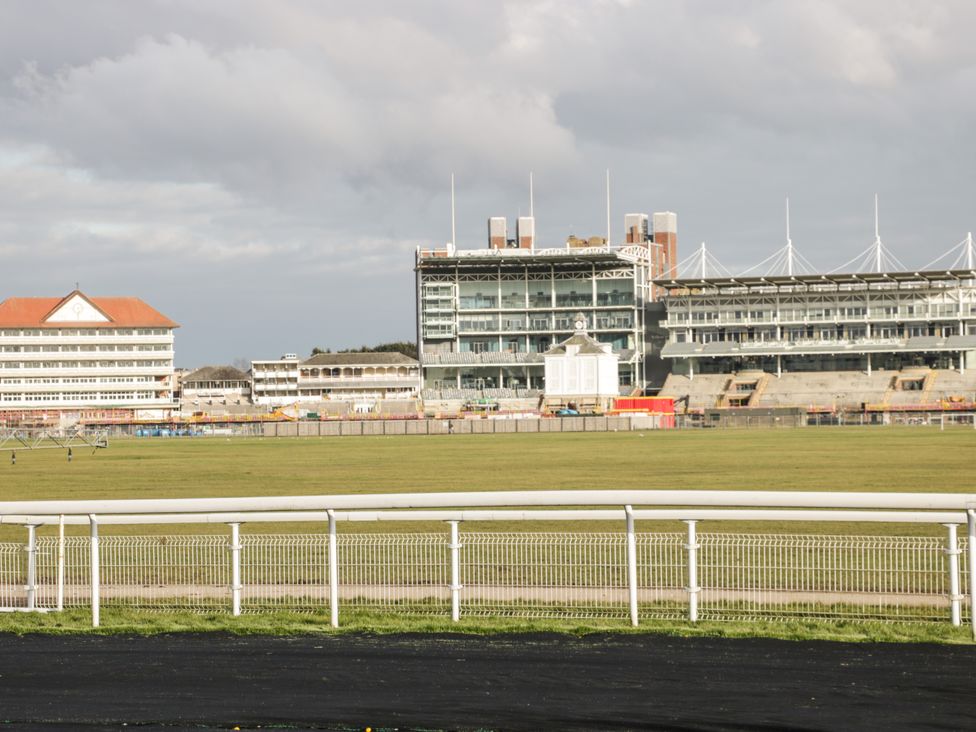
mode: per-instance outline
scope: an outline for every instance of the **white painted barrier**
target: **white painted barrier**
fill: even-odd
[[[97,626],[103,593],[98,525],[130,525],[227,524],[231,525],[229,586],[232,614],[242,610],[242,568],[244,545],[238,529],[241,523],[309,522],[329,525],[322,570],[327,576],[331,623],[337,626],[341,588],[350,588],[350,582],[339,580],[341,544],[336,525],[340,522],[447,522],[451,527],[447,558],[450,573],[443,584],[454,620],[459,619],[465,598],[504,592],[466,585],[465,553],[474,550],[459,532],[460,522],[578,521],[624,522],[625,571],[621,597],[635,626],[649,595],[647,581],[639,576],[639,570],[646,571],[639,549],[642,540],[635,528],[635,521],[684,521],[687,525],[683,567],[688,619],[697,620],[702,599],[724,591],[726,598],[750,598],[747,581],[741,577],[724,589],[708,585],[716,569],[708,563],[724,545],[724,560],[734,564],[734,544],[700,540],[697,523],[703,521],[926,523],[947,525],[949,534],[943,551],[949,573],[945,596],[952,623],[960,624],[965,596],[960,583],[961,559],[967,559],[969,608],[976,638],[972,593],[976,582],[976,562],[973,558],[976,494],[713,491],[574,490],[570,491],[524,491],[186,499],[0,502],[0,522],[28,526],[26,609],[51,610],[65,607],[65,545],[63,526],[90,525],[88,573],[93,624]],[[38,603],[36,528],[58,524],[56,603]],[[824,590],[776,589],[786,599],[811,597]],[[968,556],[958,547],[957,526],[967,523]],[[407,584],[397,589],[407,599],[423,592]],[[126,550],[126,537],[113,537],[118,551],[137,551],[136,544]],[[556,599],[576,596],[565,589],[548,591]],[[848,597],[843,589],[826,593],[836,601]],[[543,591],[529,587],[518,590],[530,598]],[[816,544],[799,542],[809,555]],[[616,597],[616,588],[606,587],[607,597]],[[372,591],[366,583],[360,590],[368,597]],[[780,560],[789,562],[792,555],[784,552]],[[765,567],[750,569],[760,577]],[[125,592],[125,588],[112,587],[111,593]],[[912,550],[929,551],[925,543]],[[285,580],[283,592],[294,589]]]

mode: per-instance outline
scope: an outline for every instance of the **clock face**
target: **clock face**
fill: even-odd
[[[581,320],[576,320],[575,323],[575,327],[577,330],[581,330],[585,328],[585,321]]]

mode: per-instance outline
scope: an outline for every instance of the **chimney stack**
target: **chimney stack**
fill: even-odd
[[[507,245],[507,219],[504,217],[490,217],[488,221],[489,247],[493,249],[504,249]]]
[[[651,279],[673,278],[677,276],[676,266],[677,262],[677,218],[674,212],[658,212],[653,214],[653,240],[654,244],[651,248]],[[652,287],[652,299],[658,299],[664,295],[664,288]]]
[[[649,237],[648,220],[647,214],[637,213],[630,213],[625,215],[624,230],[625,228],[625,243],[646,245]]]
[[[532,249],[534,245],[535,234],[534,217],[530,216],[526,217],[518,217],[517,222],[516,233],[517,247],[521,249]]]

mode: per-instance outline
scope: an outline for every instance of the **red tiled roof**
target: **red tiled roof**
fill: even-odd
[[[76,291],[63,298],[9,298],[0,304],[0,327],[43,328],[86,327],[150,327],[175,328],[179,325],[138,298],[132,297],[88,297]],[[64,302],[75,294],[80,294],[108,318],[110,322],[59,322],[49,323],[45,320]]]

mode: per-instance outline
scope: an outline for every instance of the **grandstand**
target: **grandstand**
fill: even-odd
[[[619,380],[626,393],[645,389],[656,374],[649,374],[646,362],[652,350],[649,335],[655,318],[651,307],[658,293],[650,285],[651,277],[673,275],[677,243],[676,214],[667,212],[653,214],[654,232],[648,231],[649,217],[644,214],[627,214],[625,243],[614,247],[598,236],[585,241],[571,236],[563,247],[535,248],[534,234],[507,240],[505,218],[490,218],[488,248],[460,249],[450,242],[445,248],[417,248],[416,264],[418,348],[424,387],[444,391],[452,388],[462,391],[544,389],[544,352],[572,335],[577,314],[582,314],[593,337],[611,346],[619,361]],[[534,231],[534,218],[519,217],[519,231]]]
[[[973,409],[976,404],[976,270],[836,274],[703,277],[654,281],[667,291],[665,327],[669,333],[661,356],[671,362],[671,372],[660,395],[685,400],[688,410],[757,407],[802,407],[810,411],[837,410],[875,411]]]

